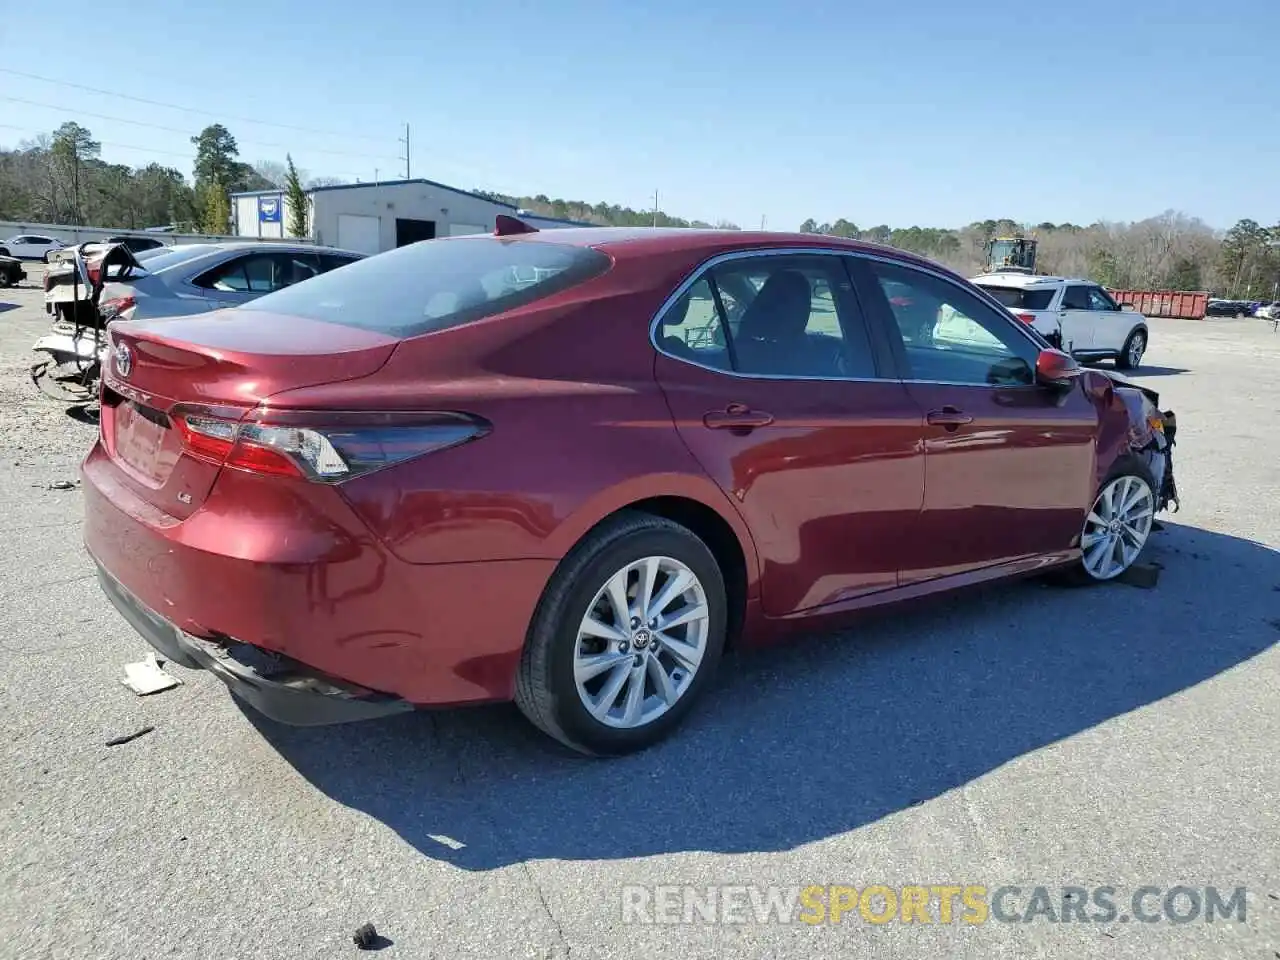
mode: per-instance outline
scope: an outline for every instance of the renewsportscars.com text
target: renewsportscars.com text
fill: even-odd
[[[623,923],[650,924],[683,924],[706,923],[736,924],[803,923],[811,925],[857,922],[874,924],[905,923],[979,925],[989,923],[1139,923],[1246,922],[1247,890],[1243,887],[1141,885],[1130,889],[1111,886],[995,886],[957,883],[890,886],[882,884],[854,885],[760,886],[734,885],[702,886],[667,885],[622,887],[621,897]]]

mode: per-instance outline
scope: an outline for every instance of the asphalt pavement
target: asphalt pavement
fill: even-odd
[[[285,729],[239,708],[216,678],[170,666],[183,686],[141,699],[122,686],[123,666],[149,650],[101,596],[80,543],[82,500],[74,469],[96,430],[37,394],[26,376],[29,347],[47,324],[36,288],[0,291],[0,675],[0,958],[327,958],[359,955],[351,933],[373,922],[386,958],[1001,957],[1280,957],[1280,454],[1276,454],[1280,337],[1260,320],[1154,321],[1144,379],[1180,417],[1177,470],[1183,501],[1150,552],[1164,566],[1158,586],[1063,589],[1028,580],[884,615],[842,634],[730,658],[704,706],[672,741],[641,755],[607,763],[570,757],[506,706],[423,713],[339,728]],[[822,922],[709,922],[695,911],[623,910],[627,903],[661,904],[683,886],[736,901],[794,887],[889,886],[1019,887],[995,918],[872,922],[858,908]],[[1130,917],[1131,890],[1152,886],[1151,907],[1176,886],[1247,891],[1244,921]],[[1114,920],[1053,922],[1041,912],[1020,923],[1039,885],[1057,902],[1062,886],[1116,888]],[[105,741],[150,726],[155,730],[117,747]]]

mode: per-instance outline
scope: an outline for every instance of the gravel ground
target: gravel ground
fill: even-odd
[[[1180,414],[1179,477],[1185,503],[1151,553],[1165,566],[1158,588],[1058,589],[1027,581],[883,617],[842,635],[731,660],[706,706],[681,736],[641,756],[600,764],[565,756],[504,707],[449,711],[317,731],[282,728],[240,711],[213,677],[172,667],[185,685],[143,700],[119,685],[123,665],[148,650],[100,595],[80,545],[81,492],[49,487],[69,479],[95,431],[36,394],[26,378],[29,346],[47,325],[36,288],[0,291],[0,494],[10,549],[0,557],[0,722],[0,958],[341,957],[356,955],[350,932],[369,920],[391,941],[382,956],[419,958],[792,957],[1280,957],[1280,771],[1274,757],[1280,738],[1280,489],[1274,440],[1280,337],[1259,321],[1155,322],[1146,378]],[[868,923],[852,913],[839,924],[643,924],[623,922],[622,884],[977,884],[1031,887],[1114,885],[1121,914],[1138,885],[1248,887],[1246,922]],[[147,725],[156,731],[120,747],[103,742]]]

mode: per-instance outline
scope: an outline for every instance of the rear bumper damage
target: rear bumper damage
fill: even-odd
[[[400,698],[356,687],[309,669],[289,657],[228,638],[201,638],[187,634],[149,608],[97,563],[100,587],[130,625],[165,658],[188,668],[208,670],[226,684],[232,694],[274,721],[295,726],[316,726],[382,717],[412,710],[413,706]]]

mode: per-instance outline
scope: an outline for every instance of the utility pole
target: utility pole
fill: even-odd
[[[760,229],[764,233],[767,220],[767,216],[762,213]]]
[[[399,139],[405,146],[405,155],[401,158],[405,164],[405,180],[411,179],[410,125],[406,122],[404,137]]]
[[[658,226],[659,198],[658,190],[655,188],[654,196],[653,219],[653,225],[655,228]]]

